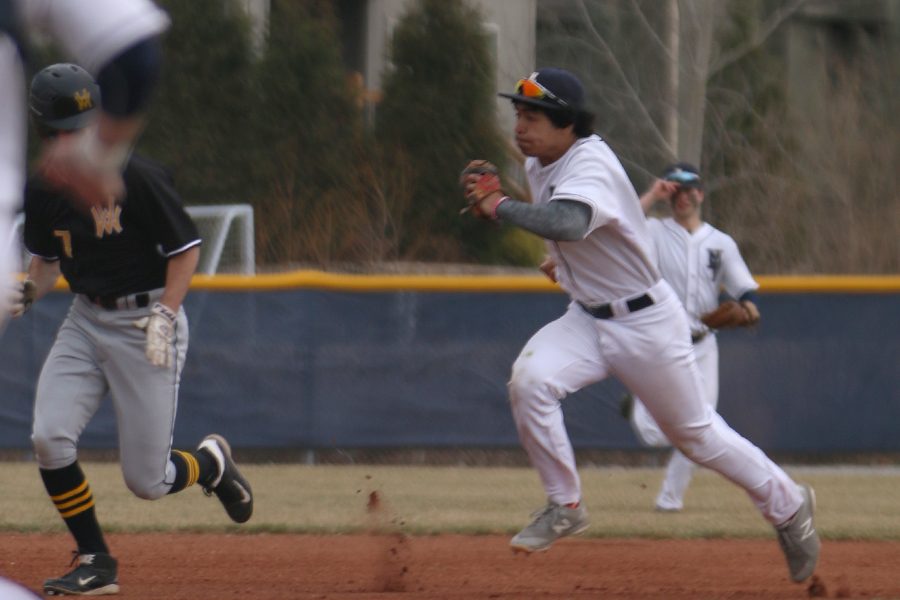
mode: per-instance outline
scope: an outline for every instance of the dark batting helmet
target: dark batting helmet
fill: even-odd
[[[59,131],[73,131],[85,127],[94,116],[94,109],[100,104],[100,89],[91,75],[81,67],[68,63],[60,63],[46,67],[34,76],[30,85],[29,106],[32,120],[41,136],[50,135]]]

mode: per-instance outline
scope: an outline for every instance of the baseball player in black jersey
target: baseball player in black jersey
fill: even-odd
[[[61,136],[43,145],[37,167],[43,175],[74,196],[95,199],[120,198],[124,190],[121,171],[130,149],[143,128],[146,113],[163,61],[160,37],[170,24],[167,14],[149,0],[0,0],[0,105],[0,287],[5,290],[11,282],[11,273],[18,268],[12,252],[14,245],[8,242],[15,213],[21,209],[26,175],[26,134],[27,130],[25,62],[29,37],[53,42],[57,48],[68,53],[95,75],[106,93],[91,126],[83,128],[75,135]],[[9,297],[0,293],[0,326],[8,315]]]
[[[171,449],[179,382],[188,344],[188,323],[181,305],[198,262],[200,239],[164,167],[133,154],[124,168],[125,197],[118,203],[74,201],[40,178],[32,178],[26,187],[24,240],[32,256],[27,279],[13,305],[13,316],[19,316],[51,289],[61,272],[76,296],[43,367],[37,386],[32,439],[45,488],[77,543],[77,565],[67,575],[44,582],[46,594],[97,595],[118,593],[117,562],[110,554],[96,516],[92,492],[76,458],[78,438],[108,392],[117,414],[121,468],[128,488],[142,499],[157,499],[199,482],[207,493],[216,495],[233,521],[246,522],[253,512],[252,490],[232,460],[229,444],[218,434],[205,437],[194,452]],[[76,131],[90,124],[100,91],[88,72],[73,64],[56,64],[42,70],[32,81],[30,99],[33,121],[43,139]]]

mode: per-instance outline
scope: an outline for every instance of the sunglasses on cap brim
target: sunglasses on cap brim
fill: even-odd
[[[515,93],[524,97],[536,100],[544,100],[549,99],[557,103],[562,106],[568,106],[567,102],[559,98],[554,94],[534,79],[535,75],[530,76],[532,77],[520,79],[517,83],[515,89]]]
[[[674,171],[676,172],[669,173],[665,175],[664,180],[675,183],[685,187],[701,187],[701,179],[698,174],[687,171]]]

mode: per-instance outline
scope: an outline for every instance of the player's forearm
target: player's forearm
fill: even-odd
[[[678,185],[672,182],[657,179],[644,193],[639,199],[640,205],[644,214],[647,214],[653,206],[659,202],[667,201],[671,199],[673,195],[678,191]]]
[[[573,241],[582,239],[588,232],[591,214],[590,209],[586,204],[577,201],[559,200],[540,205],[536,205],[510,200],[501,203],[497,208],[497,216],[507,222],[515,225],[546,239],[557,241]]]
[[[188,291],[192,277],[196,269],[199,259],[199,246],[195,246],[173,257],[168,260],[165,289],[159,302],[177,313]]]
[[[101,143],[116,144],[128,144],[136,138],[142,127],[143,121],[142,116],[146,111],[159,80],[162,62],[162,52],[160,39],[154,36],[140,41],[114,57],[110,62],[103,66],[98,75],[97,81],[103,91],[101,102],[102,111],[98,124],[98,137]]]
[[[654,205],[660,200],[652,191],[649,191],[640,197],[640,203],[643,213],[647,214]]]

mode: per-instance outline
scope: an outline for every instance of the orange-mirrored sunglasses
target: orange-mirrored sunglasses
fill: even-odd
[[[548,98],[558,103],[563,106],[568,106],[567,102],[559,98],[535,80],[529,77],[521,79],[517,82],[515,89],[515,93],[529,98],[536,99],[541,99]]]

